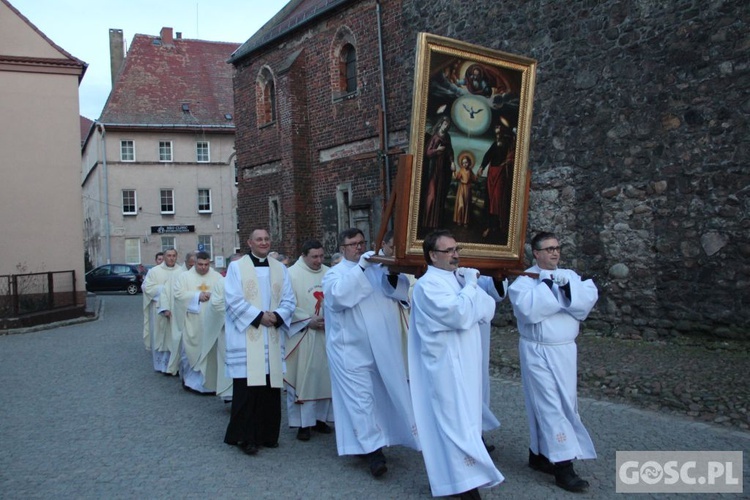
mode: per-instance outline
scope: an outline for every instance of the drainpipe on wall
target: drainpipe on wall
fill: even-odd
[[[377,23],[378,35],[378,41],[380,72],[381,104],[383,112],[384,144],[385,150],[383,153],[386,184],[386,193],[385,200],[389,199],[391,190],[390,179],[390,164],[388,154],[389,149],[388,128],[386,96],[384,70],[382,33],[381,12],[381,7],[380,0],[376,0]],[[389,220],[388,224],[390,228],[391,224]]]
[[[105,241],[107,264],[111,263],[110,227],[110,212],[108,186],[108,173],[106,147],[106,130],[103,123],[97,122],[97,128],[101,134],[99,139],[101,146],[100,150],[103,156],[102,161],[104,184],[104,195],[105,217]]]

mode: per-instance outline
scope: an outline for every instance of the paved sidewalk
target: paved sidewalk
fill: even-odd
[[[141,296],[99,295],[102,303],[99,320],[49,329],[0,337],[0,377],[3,387],[0,397],[0,497],[10,499],[49,498],[312,498],[319,500],[330,498],[430,498],[430,492],[421,454],[401,447],[386,449],[389,471],[382,479],[372,479],[361,459],[336,456],[335,436],[314,434],[310,442],[296,441],[294,430],[286,428],[284,415],[279,449],[261,449],[259,456],[249,457],[222,442],[230,407],[213,397],[198,396],[182,390],[178,379],[154,373],[141,339]],[[599,453],[598,460],[579,463],[576,469],[592,484],[589,492],[580,496],[555,488],[552,477],[533,471],[526,466],[528,437],[522,391],[518,382],[492,379],[492,405],[504,426],[486,437],[498,448],[492,454],[507,482],[483,493],[483,498],[610,498],[615,496],[615,452],[621,450],[750,450],[750,434],[586,398],[580,401],[580,412]],[[750,494],[750,464],[745,452],[743,474],[745,495]],[[690,494],[652,496],[658,498],[690,498]]]

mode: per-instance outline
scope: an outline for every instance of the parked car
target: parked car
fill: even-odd
[[[87,291],[95,292],[98,291],[125,291],[130,295],[134,295],[141,292],[141,285],[146,275],[146,271],[143,266],[126,264],[106,264],[98,267],[86,273],[85,278]]]

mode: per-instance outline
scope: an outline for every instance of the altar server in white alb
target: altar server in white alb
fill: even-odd
[[[480,273],[475,269],[458,267],[460,249],[449,231],[439,229],[425,237],[423,248],[428,270],[416,283],[413,294],[409,330],[409,358],[410,384],[415,416],[432,493],[435,496],[457,495],[461,498],[480,499],[478,488],[489,488],[502,482],[505,478],[495,466],[482,440],[482,348],[480,324],[489,323],[494,315],[496,301],[476,285]]]
[[[489,374],[490,356],[491,322],[482,322],[480,325],[482,352],[482,429],[484,433],[500,427],[500,422],[491,410],[490,401],[490,378]],[[502,302],[507,295],[508,283],[507,278],[501,279],[488,276],[480,276],[477,285],[483,290],[497,303]],[[485,443],[488,452],[494,451],[495,445]]]
[[[378,477],[387,471],[386,460],[382,446],[402,445],[419,450],[418,441],[402,352],[398,300],[408,300],[409,281],[405,276],[388,274],[387,269],[368,260],[374,255],[373,251],[365,252],[367,245],[362,230],[351,228],[340,233],[339,244],[345,258],[327,273],[323,280],[327,355],[331,377],[338,455],[365,455],[372,475]]]
[[[592,280],[583,280],[575,271],[558,268],[561,251],[560,243],[553,233],[541,232],[532,239],[531,248],[537,263],[526,272],[539,274],[537,279],[527,276],[519,276],[508,289],[520,335],[519,348],[522,379],[530,433],[529,466],[536,470],[554,474],[557,486],[569,491],[581,492],[586,490],[590,484],[576,473],[572,464],[573,459],[595,459],[596,453],[592,441],[579,416],[577,396],[577,346],[575,340],[579,332],[579,323],[586,318],[598,299],[598,291]]]
[[[174,299],[174,326],[180,339],[180,376],[185,389],[204,394],[216,394],[216,357],[209,363],[199,363],[205,334],[204,321],[207,312],[210,307],[211,291],[217,282],[222,281],[222,276],[210,267],[210,255],[205,252],[198,252],[195,256],[195,264],[190,270],[179,275],[174,281],[173,289]]]
[[[286,367],[285,380],[287,392],[287,413],[289,427],[298,428],[297,439],[309,442],[313,430],[322,434],[329,434],[333,431],[327,422],[333,422],[333,411],[331,403],[331,383],[325,344],[324,297],[322,286],[322,280],[329,268],[323,264],[324,250],[322,244],[316,240],[308,240],[303,243],[301,255],[295,264],[290,267],[288,272],[297,303],[289,330],[290,337],[286,340]]]
[[[168,293],[173,277],[185,271],[184,267],[176,263],[178,254],[174,248],[170,248],[164,251],[164,262],[150,269],[145,278],[142,286],[144,315],[146,319],[144,323],[144,342],[147,349],[151,351],[154,370],[169,375],[170,348],[172,335],[171,316],[171,305],[168,299]]]

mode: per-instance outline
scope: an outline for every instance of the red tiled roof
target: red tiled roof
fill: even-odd
[[[350,1],[351,0],[290,0],[288,4],[284,7],[237,50],[232,56],[229,62],[235,63],[249,54],[273,40],[302,26],[326,12]]]
[[[115,84],[99,120],[106,124],[192,126],[233,126],[233,119],[226,119],[226,115],[233,115],[233,67],[226,63],[228,57],[240,44],[175,38],[170,42],[157,36],[137,34],[133,39]],[[183,110],[184,105],[188,111]]]
[[[80,123],[80,131],[82,145],[84,143],[94,122],[84,116],[79,115]]]

